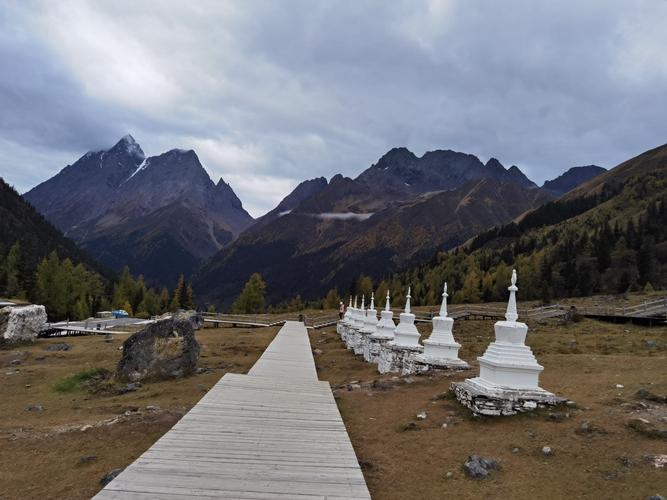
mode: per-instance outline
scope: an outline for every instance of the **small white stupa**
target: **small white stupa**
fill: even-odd
[[[396,326],[393,320],[393,312],[390,306],[390,292],[387,290],[385,309],[381,313],[381,318],[377,325],[376,332],[370,338],[381,340],[392,340],[394,337],[394,331]]]
[[[534,409],[538,407],[562,403],[564,400],[539,387],[539,375],[544,369],[538,364],[530,348],[524,344],[528,328],[525,323],[519,322],[516,302],[517,280],[516,270],[512,271],[509,302],[505,316],[506,320],[495,322],[495,341],[490,344],[483,356],[479,357],[480,373],[479,377],[468,379],[461,383],[453,384],[454,392],[461,403],[471,408],[474,413],[490,415],[506,415]]]
[[[353,312],[351,316],[352,320],[351,323],[350,328],[354,330],[358,330],[362,326],[363,322],[363,309],[358,309],[357,304],[358,296],[355,296],[354,307]],[[362,307],[363,308],[363,304]]]
[[[461,345],[455,341],[452,331],[454,320],[447,316],[447,283],[445,282],[439,314],[432,319],[433,328],[431,336],[427,339],[423,341],[424,347],[424,352],[416,356],[416,361],[437,367],[467,369],[470,365],[458,358],[458,352]]]
[[[372,293],[371,298],[369,309],[366,310],[364,325],[361,330],[362,334],[370,335],[376,333],[377,323],[378,325],[377,312],[375,309],[374,300],[374,293]]]
[[[372,363],[378,363],[381,349],[388,342],[394,339],[394,335],[395,325],[392,319],[393,313],[390,308],[390,296],[388,291],[387,293],[385,310],[381,311],[381,319],[376,325],[375,332],[364,338],[363,353],[365,361]]]
[[[414,323],[415,319],[415,315],[411,313],[411,306],[410,302],[411,298],[411,287],[409,287],[407,296],[406,297],[406,304],[404,312],[401,313],[399,323],[394,332],[394,338],[393,345],[403,347],[420,347],[419,341],[420,335]]]

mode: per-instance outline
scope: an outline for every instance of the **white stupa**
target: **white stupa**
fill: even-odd
[[[516,270],[513,270],[511,281],[509,302],[505,316],[506,320],[496,322],[494,327],[496,340],[490,344],[483,356],[479,357],[480,375],[453,386],[457,399],[477,413],[492,415],[509,414],[533,409],[539,406],[557,404],[564,401],[553,394],[539,387],[539,375],[544,369],[538,364],[530,348],[524,344],[528,328],[526,324],[517,321],[518,317],[516,302],[517,282]]]
[[[374,293],[372,293],[371,298],[370,306],[366,311],[364,324],[361,330],[361,334],[370,335],[376,333],[377,323],[378,325],[377,312],[375,309],[374,302]]]
[[[424,347],[424,352],[416,357],[417,361],[438,367],[451,368],[468,368],[470,365],[458,358],[458,352],[461,345],[455,341],[452,332],[454,320],[447,316],[447,283],[444,283],[443,298],[438,317],[436,315],[432,320],[433,328],[431,336],[427,339],[423,341]]]
[[[343,324],[347,326],[349,325],[351,321],[352,311],[352,297],[350,294],[349,305],[346,309],[345,313],[342,320]]]
[[[351,316],[352,320],[350,326],[351,329],[355,330],[359,330],[363,324],[363,302],[361,311],[357,306],[357,301],[358,297],[355,295],[354,307],[353,312]]]
[[[394,337],[394,331],[396,326],[393,320],[393,312],[390,306],[390,292],[387,290],[385,309],[381,313],[381,318],[377,325],[375,333],[371,337],[372,339],[385,340],[392,340]]]
[[[415,319],[415,315],[411,313],[411,307],[410,303],[411,297],[410,293],[411,289],[409,286],[407,297],[406,295],[406,304],[404,312],[401,313],[399,323],[394,332],[394,338],[393,345],[399,347],[420,347],[419,341],[420,335],[414,323]]]

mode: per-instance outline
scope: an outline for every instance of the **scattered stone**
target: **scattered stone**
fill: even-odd
[[[448,426],[448,424],[447,423],[443,423],[441,426],[442,429],[446,429]]]
[[[411,384],[415,382],[415,379],[412,377],[406,377],[405,376],[404,381],[407,384]]]
[[[565,414],[564,414],[560,412],[552,412],[548,414],[548,416],[551,421],[560,422],[565,418]]]
[[[385,380],[374,380],[371,386],[374,390],[378,390],[382,391],[391,389],[395,384],[391,381]]]
[[[97,456],[93,455],[85,455],[87,456],[82,456],[79,460],[79,464],[82,465],[90,463],[97,460]]]
[[[195,326],[199,320],[197,314],[193,312],[179,312],[171,318],[160,320],[150,325],[129,337],[123,344],[122,357],[118,364],[116,372],[116,378],[122,381],[135,382],[143,380],[161,380],[181,377],[194,374],[200,351],[200,347],[195,337]]]
[[[667,429],[660,429],[655,426],[647,420],[642,418],[636,418],[628,421],[626,425],[640,434],[646,437],[653,439],[667,439]]]
[[[31,405],[27,407],[26,406],[26,411],[35,412],[40,412],[44,411],[44,409],[43,405],[39,404],[35,404],[37,405]]]
[[[321,349],[317,348],[314,349],[313,350],[313,354],[317,356],[324,354],[322,353],[324,352]]]
[[[348,391],[356,390],[361,388],[361,385],[358,383],[351,383],[346,386]]]
[[[416,418],[420,420],[425,420],[427,417],[427,415],[425,411],[422,411],[416,415]]]
[[[541,450],[544,455],[549,456],[553,455],[554,453],[553,449],[549,446],[544,446]]]
[[[612,480],[617,479],[619,474],[618,471],[614,470],[609,471],[605,472],[604,476],[603,476],[605,480]]]
[[[405,424],[404,424],[399,427],[399,431],[402,432],[411,431],[415,431],[419,429],[419,428],[415,422],[409,422]]]
[[[658,494],[654,494],[656,495],[652,495],[648,497],[647,496],[647,500],[665,500],[665,499],[662,495]]]
[[[625,456],[621,456],[617,458],[618,462],[625,467],[633,467],[636,465],[635,462],[628,457]]]
[[[438,394],[431,397],[431,401],[436,401],[443,400],[448,398],[450,393],[448,392],[444,392],[439,394]]]
[[[595,433],[600,434],[606,434],[607,432],[606,430],[600,427],[589,421],[584,421],[580,426],[575,432],[582,435],[590,435]]]
[[[89,424],[85,424],[87,425],[83,425],[80,429],[81,432],[84,432],[88,430],[93,428],[93,426]]]
[[[640,388],[635,394],[638,398],[658,403],[667,403],[667,396],[661,395],[657,395],[644,388]]]
[[[645,454],[643,457],[645,461],[656,468],[664,468],[667,464],[667,454]]]
[[[624,385],[622,384],[616,384],[616,388],[621,389],[625,388],[624,387]]]
[[[367,471],[376,469],[377,467],[376,463],[373,460],[369,459],[361,459],[363,460],[359,460],[359,464],[362,469]]]
[[[111,471],[104,475],[100,480],[100,484],[104,487],[107,485],[120,474],[123,470],[122,468],[118,468]]]
[[[195,373],[200,374],[211,372],[213,370],[209,367],[200,367],[198,368],[197,368]]]
[[[470,455],[462,467],[469,477],[476,479],[482,479],[486,478],[495,470],[499,470],[501,467],[500,462],[496,460],[484,458],[476,455]]]
[[[0,343],[10,344],[28,341],[33,341],[37,336],[46,322],[47,318],[45,307],[41,305],[30,305],[17,307],[11,306],[0,308]]]
[[[454,474],[452,473],[454,472],[448,471],[445,475],[445,477],[449,479],[450,478],[452,478]]]
[[[527,435],[530,439],[534,439],[536,436],[535,432],[529,431],[528,430]]]
[[[122,395],[127,393],[136,391],[142,385],[139,383],[129,383],[122,386],[118,389],[118,394]]]
[[[53,344],[49,344],[43,349],[46,351],[51,351],[49,352],[58,351],[68,351],[72,348],[69,344],[65,343],[51,343]]]
[[[31,384],[26,384],[25,387],[27,389],[31,388]]]
[[[657,347],[657,341],[655,340],[645,340],[645,346],[650,349],[658,348]]]
[[[520,448],[516,447],[512,449],[512,453],[514,453],[515,454],[520,452]]]
[[[148,411],[160,411],[161,409],[161,407],[157,405],[150,405],[145,407],[145,409]]]

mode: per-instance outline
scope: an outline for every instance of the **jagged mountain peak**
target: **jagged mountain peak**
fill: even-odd
[[[556,196],[560,196],[588,181],[607,171],[605,168],[593,165],[572,167],[559,176],[551,180],[545,181],[542,188],[550,192]]]
[[[113,146],[109,149],[107,151],[108,154],[118,153],[122,154],[124,153],[142,161],[145,159],[145,155],[143,151],[138,143],[131,134],[126,134]]]

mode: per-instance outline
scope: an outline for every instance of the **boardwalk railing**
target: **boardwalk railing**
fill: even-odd
[[[615,317],[638,318],[658,318],[667,317],[667,297],[649,300],[633,306],[614,307],[610,306],[590,306],[578,308],[578,313],[588,316],[602,316]]]

